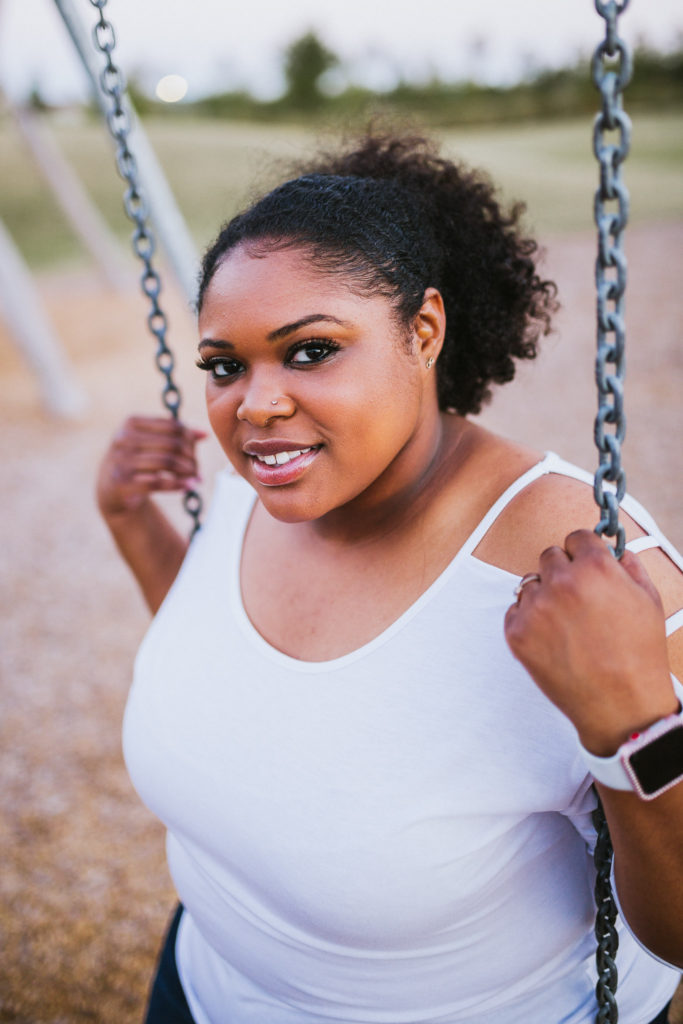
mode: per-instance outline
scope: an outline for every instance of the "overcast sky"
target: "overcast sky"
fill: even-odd
[[[246,87],[264,97],[277,95],[281,87],[280,54],[287,44],[311,27],[344,59],[354,80],[388,88],[398,75],[418,79],[437,73],[447,79],[473,77],[493,82],[508,82],[530,67],[556,66],[592,50],[603,31],[603,21],[595,11],[593,0],[315,0],[129,0],[110,0],[107,10],[116,27],[119,53],[126,72],[138,72],[149,86],[164,74],[179,73],[189,79],[189,99],[212,90]],[[52,0],[0,0],[0,85],[16,97],[36,85],[53,101],[83,96],[83,76]],[[620,21],[624,37],[632,44],[638,37],[663,50],[680,45],[683,32],[682,0],[633,0]],[[88,0],[74,0],[86,24],[91,25],[97,15]]]

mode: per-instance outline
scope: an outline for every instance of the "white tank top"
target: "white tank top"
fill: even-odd
[[[442,574],[412,606],[374,640],[342,658],[316,663],[299,661],[274,649],[255,631],[242,606],[239,577],[242,541],[255,496],[243,480],[225,472],[218,481],[211,512],[140,649],[124,725],[124,752],[131,777],[142,798],[168,828],[167,860],[184,908],[176,949],[181,980],[197,1024],[526,1024],[589,1024],[594,1018],[593,868],[590,854],[594,800],[572,725],[542,694],[505,645],[502,622],[518,577],[475,558],[471,552],[515,493],[543,473],[558,472],[589,481],[591,477],[550,455],[508,488]],[[679,974],[643,952],[623,926],[618,961],[621,1024],[646,1024],[672,995]],[[681,565],[681,560],[641,507],[626,499],[623,508]]]

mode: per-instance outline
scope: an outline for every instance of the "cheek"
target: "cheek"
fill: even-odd
[[[237,410],[239,406],[239,398],[235,393],[231,394],[227,391],[222,392],[212,387],[209,382],[206,391],[206,407],[210,425],[219,442],[226,453],[230,455],[232,446],[237,443],[236,435],[237,419]]]
[[[420,416],[421,394],[419,383],[403,364],[393,372],[385,373],[370,380],[366,377],[363,388],[356,385],[357,391],[350,389],[344,408],[340,408],[338,419],[348,437],[348,444],[345,449],[350,459],[358,465],[363,464],[371,471],[381,471],[385,466],[410,439],[416,428]]]
[[[407,425],[419,411],[421,391],[420,383],[413,364],[406,359],[382,369],[382,372],[366,375],[363,388],[357,404],[359,418],[366,420],[378,432],[395,431],[398,425]]]

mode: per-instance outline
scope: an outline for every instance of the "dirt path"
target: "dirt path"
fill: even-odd
[[[157,383],[142,319],[145,308],[135,292],[121,298],[104,292],[89,274],[71,274],[42,280],[42,292],[91,401],[90,413],[80,424],[53,423],[39,412],[33,384],[0,333],[0,417],[4,453],[0,470],[3,524],[0,557],[0,622],[2,650],[0,780],[3,865],[0,877],[0,1020],[20,1024],[132,1024],[139,1021],[155,951],[173,896],[165,866],[162,829],[140,804],[127,779],[120,755],[120,726],[133,655],[148,618],[95,513],[91,495],[97,460],[117,423],[129,411],[157,411]],[[630,490],[648,505],[675,542],[683,548],[683,525],[680,518],[683,458],[679,397],[683,373],[683,351],[680,340],[683,306],[680,276],[683,223],[633,229],[630,235],[628,438],[626,457]],[[556,335],[538,365],[525,368],[517,385],[502,393],[484,418],[491,426],[592,467],[593,357],[592,238],[550,239],[547,272],[558,279],[564,304]],[[187,381],[189,418],[202,423],[201,383],[192,369],[193,326],[189,316],[175,300],[171,305],[180,381]],[[214,448],[205,457],[205,478],[222,461]]]

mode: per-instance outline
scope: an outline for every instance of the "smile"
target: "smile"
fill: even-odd
[[[258,455],[254,456],[258,461],[268,465],[283,465],[313,450],[309,447],[298,450],[290,451],[283,451],[272,454],[261,456]]]
[[[293,483],[301,477],[316,459],[320,452],[322,446],[318,445],[298,449],[274,451],[267,454],[252,454],[252,471],[255,478],[261,485],[275,487]]]

